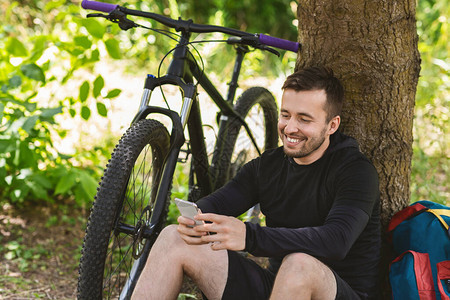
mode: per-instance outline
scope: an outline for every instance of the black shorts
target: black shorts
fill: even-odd
[[[248,300],[254,299],[256,300],[269,299],[276,275],[267,269],[263,268],[253,261],[234,251],[228,251],[229,266],[228,269],[228,277],[224,292],[222,299],[226,300],[228,299],[239,300],[237,299]],[[364,299],[367,297],[356,292],[341,278],[333,271],[337,284],[337,300],[359,300]]]

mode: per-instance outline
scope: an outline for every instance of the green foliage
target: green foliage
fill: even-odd
[[[419,38],[419,49],[422,61],[421,66],[421,72],[416,95],[416,109],[414,121],[414,135],[411,189],[411,202],[425,199],[445,204],[449,204],[450,193],[449,189],[450,183],[447,175],[450,168],[450,158],[449,119],[450,95],[450,63],[448,59],[450,5],[447,0],[443,1],[433,0],[420,0],[417,7],[417,30]]]
[[[92,199],[96,191],[97,182],[100,173],[98,168],[87,162],[88,166],[80,164],[80,155],[66,155],[59,153],[54,143],[55,139],[65,138],[67,132],[60,127],[60,122],[79,116],[86,121],[92,116],[90,103],[95,102],[96,112],[99,116],[107,117],[108,111],[105,104],[120,94],[120,90],[116,89],[105,91],[103,77],[99,74],[92,84],[88,79],[79,85],[77,99],[74,94],[52,93],[49,98],[43,94],[50,90],[67,90],[71,93],[79,81],[76,77],[76,72],[82,69],[92,69],[95,63],[100,60],[100,53],[104,39],[112,57],[119,57],[117,42],[110,42],[105,29],[98,21],[84,19],[79,16],[79,7],[62,1],[40,1],[36,0],[26,5],[17,1],[1,4],[4,13],[0,33],[0,196],[2,200],[16,204],[21,204],[28,200],[53,202],[58,199],[73,197],[78,204],[82,205]],[[105,151],[95,152],[102,156]],[[94,157],[95,162],[103,159]]]
[[[90,122],[94,118],[109,116],[110,102],[121,94],[120,88],[107,89],[108,76],[98,73],[96,66],[106,59],[122,69],[134,72],[158,61],[176,45],[168,38],[151,30],[133,29],[123,33],[116,25],[102,19],[85,18],[87,11],[82,10],[78,4],[61,0],[17,0],[1,3],[0,48],[0,196],[3,201],[19,204],[31,200],[52,202],[72,197],[80,206],[92,199],[99,176],[114,142],[106,141],[106,145],[94,148],[83,143],[69,155],[60,152],[58,143],[68,138],[69,132],[60,125],[75,118]],[[414,133],[415,134],[412,182],[413,199],[436,199],[441,202],[448,198],[448,181],[445,173],[448,168],[449,146],[448,131],[449,101],[448,22],[449,8],[448,1],[424,0],[417,3],[417,20],[422,67],[417,93]],[[282,0],[244,1],[222,0],[204,1],[178,0],[153,1],[123,0],[119,3],[130,7],[164,14],[173,18],[192,18],[195,22],[229,26],[237,29],[268,34],[293,40],[297,40],[297,28],[293,25],[296,5],[294,1]],[[272,55],[255,50],[243,64],[243,77],[276,75],[293,68],[295,56],[283,54],[282,60]],[[224,44],[202,43],[195,46],[201,53],[208,70],[220,70],[216,77],[225,82],[230,79],[221,77],[231,72],[233,65],[233,48]],[[140,23],[155,28],[164,28],[155,22],[132,18]],[[203,34],[196,36],[196,40],[222,38]],[[154,66],[150,72],[157,72]],[[182,191],[181,198],[186,198]]]

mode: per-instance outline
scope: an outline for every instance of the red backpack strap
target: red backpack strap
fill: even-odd
[[[442,300],[450,300],[449,294],[450,292],[450,260],[446,261],[443,261],[437,264],[437,279],[438,285]],[[447,293],[442,283],[442,279],[447,285]]]
[[[436,300],[436,294],[434,289],[434,285],[431,267],[428,253],[421,253],[409,250],[403,253],[392,261],[390,267],[395,263],[399,261],[407,254],[411,254],[414,260],[413,264],[414,272],[413,276],[405,276],[405,282],[409,277],[410,279],[414,278],[417,289],[417,292],[420,300]],[[444,298],[442,299],[449,300]]]
[[[400,223],[409,218],[415,215],[428,209],[427,207],[419,203],[417,203],[410,206],[409,206],[398,212],[392,217],[387,230],[389,232],[393,231]]]

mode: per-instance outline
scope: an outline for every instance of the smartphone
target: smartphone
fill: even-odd
[[[186,201],[175,197],[174,201],[178,208],[182,216],[189,218],[195,221],[197,223],[194,225],[201,225],[205,223],[203,221],[195,220],[194,217],[196,215],[200,212],[196,204],[192,202]]]

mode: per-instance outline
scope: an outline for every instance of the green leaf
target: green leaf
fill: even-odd
[[[100,115],[104,117],[108,116],[107,115],[107,109],[105,105],[106,104],[100,103],[102,102],[97,102],[97,110],[99,114]]]
[[[44,73],[40,67],[33,63],[31,64],[22,65],[21,68],[22,73],[27,77],[33,79],[37,81],[45,82],[45,77]]]
[[[88,96],[90,87],[88,82],[86,81],[84,81],[80,87],[79,90],[79,98],[82,103],[86,101]]]
[[[116,59],[120,59],[121,57],[120,53],[120,49],[118,41],[114,39],[109,39],[104,42],[106,47],[107,51],[112,58]]]
[[[100,94],[100,93],[104,86],[104,80],[102,76],[100,75],[95,79],[94,83],[93,92],[94,97],[97,98]]]
[[[92,41],[86,36],[76,36],[74,39],[75,44],[82,47],[82,48],[87,49],[91,48],[92,44]]]
[[[53,183],[48,179],[48,177],[42,174],[32,174],[29,179],[35,182],[41,186],[47,189],[49,189],[53,187]]]
[[[69,109],[69,114],[70,114],[72,118],[74,118],[76,114],[76,111],[72,108]]]
[[[0,153],[2,153],[2,154],[11,152],[15,149],[16,145],[16,144],[15,140],[11,139],[0,139]]]
[[[29,142],[27,141],[22,141],[20,144],[20,164],[22,168],[32,168],[37,166],[37,162],[36,159],[35,154],[29,147]],[[26,175],[25,177],[29,176],[30,175]]]
[[[98,184],[96,180],[89,175],[86,171],[80,171],[79,173],[79,177],[81,184],[82,187],[85,192],[91,199],[94,198],[94,197],[96,193]]]
[[[55,194],[64,194],[72,188],[76,183],[77,176],[76,173],[72,172],[66,175],[62,176],[58,182],[55,189]]]
[[[107,95],[108,96],[103,97],[105,98],[109,98],[107,99],[114,98],[120,95],[121,91],[120,89],[112,89],[114,90],[110,90]]]
[[[19,87],[22,83],[22,79],[21,76],[15,75],[9,79],[9,88],[11,89]]]
[[[0,103],[0,125],[2,122],[3,114],[5,106],[3,103]]]
[[[90,118],[91,112],[89,108],[90,107],[88,107],[84,105],[81,108],[81,115],[84,120],[88,120]]]
[[[29,117],[28,117],[22,126],[22,129],[26,131],[28,133],[32,132],[31,131],[34,127],[39,117],[38,115],[34,115]]]
[[[37,61],[42,55],[47,48],[47,43],[50,37],[43,35],[35,37],[34,36],[32,41],[34,46],[32,52],[32,53],[29,59],[31,61]]]
[[[98,49],[94,49],[96,50],[93,50],[90,59],[89,57],[89,62],[95,62],[100,60],[100,53]]]
[[[82,24],[88,31],[91,35],[97,38],[102,39],[104,34],[105,34],[106,30],[105,26],[99,23],[97,20],[91,18],[89,19],[82,19]]]
[[[23,57],[28,56],[28,52],[26,48],[23,44],[23,43],[18,40],[18,39],[14,37],[10,37],[6,43],[6,50],[13,56],[19,57]]]
[[[43,118],[50,118],[57,114],[63,113],[62,112],[62,106],[54,108],[47,108],[41,109],[41,114],[39,115]]]

